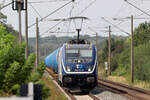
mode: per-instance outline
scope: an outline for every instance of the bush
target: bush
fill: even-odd
[[[5,82],[4,87],[7,92],[11,87],[17,83],[18,83],[18,79],[19,81],[18,76],[18,72],[20,71],[21,67],[19,63],[17,62],[13,62],[15,63],[11,64],[10,69],[9,67],[6,73],[5,72],[5,77],[4,84]]]
[[[30,54],[30,56],[29,56],[21,70],[23,71],[20,73],[20,80],[22,77],[22,80],[20,81],[27,82],[29,77],[30,77],[30,74],[33,68],[34,68],[35,60],[36,57],[35,54]]]
[[[50,96],[50,89],[44,85],[42,89],[42,100],[44,100],[49,97],[47,96]]]
[[[111,69],[112,71],[116,70],[117,66],[118,68],[118,63],[119,55],[117,54],[113,56],[111,60]]]
[[[20,95],[20,85],[18,84],[14,85],[9,91],[9,93],[12,93],[18,96]]]
[[[31,74],[30,78],[29,76],[29,81],[31,82],[35,82],[34,83],[38,81],[40,78],[40,74],[37,72],[33,72],[35,73]]]
[[[147,42],[147,44],[140,45],[137,47],[135,47],[134,52],[135,50],[134,54],[135,58],[134,61],[135,75],[135,79],[138,80],[149,80],[150,82],[150,72],[149,74],[150,70],[150,66],[149,68],[150,62],[149,63],[150,55],[150,46],[149,48],[150,42]],[[127,77],[128,76],[130,75],[130,68],[131,70],[130,65],[130,48],[126,48],[120,55],[119,64],[119,69],[115,71],[115,73],[119,73],[119,75],[125,75],[125,73]],[[116,72],[117,71],[119,72]]]
[[[3,85],[3,81],[5,78],[5,73],[10,66],[14,61],[11,59],[13,59],[12,54],[13,56],[12,52],[13,48],[12,48],[13,46],[10,41],[10,44],[6,43],[8,42],[12,39],[8,38],[10,37],[10,34],[8,37],[5,35],[5,31],[4,33],[1,33],[2,29],[1,31],[1,25],[0,27],[0,89],[1,89]],[[13,39],[13,36],[12,37]],[[3,37],[5,38],[2,38]]]
[[[149,62],[150,58],[150,45],[149,47],[150,43],[149,41],[147,44],[144,44],[139,46],[135,48],[135,78],[139,80],[149,80],[150,82],[150,76],[149,78],[150,74],[150,69],[149,64],[150,66],[150,60]]]
[[[20,44],[17,44],[14,40],[14,36],[10,33],[8,33],[5,27],[3,27],[0,23],[0,91],[1,89],[0,94],[4,92],[9,93],[17,94],[18,96],[19,92],[19,85],[23,84],[27,84],[27,82],[31,81],[36,83],[37,82],[38,82],[42,75],[43,75],[45,67],[44,62],[40,63],[39,68],[38,66],[37,72],[33,72],[33,74],[30,73],[33,71],[33,70],[35,62],[35,58],[36,58],[35,54],[31,54],[27,59],[26,61],[25,58],[25,45],[24,43]],[[47,93],[48,89],[43,85],[44,89],[43,87],[44,95],[43,93],[44,99],[48,94],[45,93]]]
[[[43,74],[46,67],[44,62],[42,61],[39,66],[37,70],[40,75],[40,79],[41,78]]]

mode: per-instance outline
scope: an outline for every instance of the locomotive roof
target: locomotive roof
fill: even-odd
[[[66,43],[71,44],[90,44],[90,41],[89,41],[85,39],[80,39],[79,41],[76,39],[74,39],[69,41]]]

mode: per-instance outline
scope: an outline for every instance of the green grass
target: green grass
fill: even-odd
[[[114,72],[113,71],[111,76],[107,76],[105,72],[105,69],[104,68],[100,68],[99,66],[98,71],[98,76],[103,78],[109,80],[116,82],[117,82],[129,85],[136,87],[141,88],[148,90],[150,90],[150,82],[148,81],[136,80],[135,79],[134,84],[132,84],[130,78],[131,80],[130,72],[126,70],[128,69],[122,67],[118,67]]]
[[[50,88],[50,93],[49,91],[50,96],[45,100],[69,100],[67,98],[58,88],[52,81],[49,77],[43,76],[41,80],[42,81],[44,82],[46,86]]]
[[[107,76],[104,68],[103,68],[99,66],[98,69],[98,77],[101,78],[105,79]]]

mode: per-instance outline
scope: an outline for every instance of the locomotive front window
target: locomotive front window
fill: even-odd
[[[75,50],[66,50],[66,55],[68,58],[73,57],[79,57],[79,50],[77,49]]]
[[[80,50],[80,57],[84,57],[83,58],[85,57],[90,58],[92,57],[92,50]]]
[[[92,56],[92,50],[90,49],[70,49],[66,50],[66,57],[68,58],[72,57],[71,58],[73,57],[74,59],[74,57],[79,58],[91,58]]]

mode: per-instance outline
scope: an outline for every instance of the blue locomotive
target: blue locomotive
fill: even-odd
[[[53,52],[45,58],[45,62],[46,66],[54,70],[58,75],[58,79],[61,84],[65,87],[70,88],[68,89],[81,88],[79,89],[84,90],[88,89],[89,90],[93,88],[97,85],[97,53],[95,45],[85,41],[86,40],[83,40],[78,43],[77,43],[73,40],[65,44],[64,45]]]

